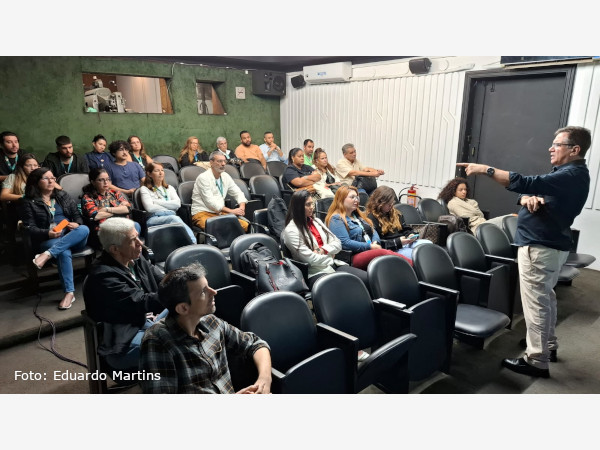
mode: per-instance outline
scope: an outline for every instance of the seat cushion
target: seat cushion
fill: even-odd
[[[593,255],[578,253],[569,253],[568,257],[565,263],[566,266],[570,266],[580,268],[586,267],[593,263],[597,259]]]
[[[501,329],[505,327],[510,323],[510,319],[504,314],[500,312],[486,308],[474,305],[462,304],[458,304],[457,308],[455,324],[455,330],[470,335],[483,338],[489,337]]]

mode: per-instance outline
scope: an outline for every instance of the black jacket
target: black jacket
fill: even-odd
[[[41,167],[46,167],[50,169],[54,175],[57,179],[60,175],[67,173],[62,163],[58,151],[53,153],[48,153],[45,158],[43,162]],[[71,167],[69,173],[89,173],[89,167],[85,156],[79,156],[73,152],[73,159]]]
[[[196,154],[194,160],[190,162],[189,158],[187,154],[184,155],[179,162],[181,167],[192,165],[196,162],[209,161],[209,155],[204,151],[201,152]]]
[[[400,215],[400,221],[402,229],[397,231],[388,233],[384,235],[382,232],[382,228],[380,223],[373,215],[369,213],[368,218],[372,220],[373,226],[379,235],[381,239],[388,240],[392,240],[401,237],[407,237],[413,233],[413,229],[405,222],[404,216]]]
[[[31,199],[27,198],[23,198],[19,214],[22,221],[29,229],[31,235],[33,248],[38,248],[40,243],[49,239],[48,233],[52,219],[50,211],[48,207],[41,198],[37,198]],[[83,218],[74,201],[65,191],[55,190],[53,195],[56,201],[62,208],[65,216],[72,222],[75,222],[81,225],[83,224]]]
[[[133,278],[131,272],[120,264],[108,252],[103,252],[99,259],[95,262],[84,284],[83,294],[86,310],[90,317],[97,322],[104,322],[104,339],[98,350],[101,355],[119,353],[127,349],[134,336],[145,325],[146,313],[151,312],[157,314],[165,309],[158,300],[158,284],[162,278],[162,274],[142,255],[134,263],[134,270],[139,280],[139,284]]]

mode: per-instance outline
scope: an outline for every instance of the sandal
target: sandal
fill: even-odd
[[[42,270],[44,266],[43,265],[41,266],[36,263],[37,258],[43,254],[45,253],[50,256],[51,259],[52,255],[48,252],[46,251],[39,254],[36,254],[33,259],[32,262],[34,265],[38,270]]]
[[[58,308],[60,310],[66,310],[70,309],[75,301],[76,300],[74,294],[71,301],[71,302],[68,306],[64,306],[64,307],[59,305]]]

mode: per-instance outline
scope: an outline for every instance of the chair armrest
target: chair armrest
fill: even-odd
[[[271,390],[272,393],[281,393],[282,391],[283,379],[284,381],[285,376],[283,373],[272,367],[271,372],[272,377]]]
[[[247,275],[242,273],[235,270],[231,270],[230,273],[232,284],[238,285],[243,289],[244,293],[246,299],[250,300],[256,296],[256,279]]]
[[[383,249],[396,250],[402,247],[401,240],[400,236],[399,238],[389,239],[380,239],[380,243]]]
[[[455,267],[455,273],[458,278],[461,291],[460,294],[461,303],[477,305],[487,304],[490,293],[490,287],[493,275],[486,272],[481,272],[460,267]],[[480,282],[478,292],[471,289],[473,282],[467,279],[463,281],[463,277],[474,278]],[[465,284],[470,287],[465,289]]]
[[[494,262],[508,265],[512,267],[513,265],[518,264],[516,258],[510,258],[493,255],[485,254],[486,260],[490,262]]]
[[[479,279],[483,280],[487,280],[491,279],[492,275],[488,273],[484,272],[477,271],[460,267],[455,267],[455,273],[460,277],[464,276],[468,276]]]
[[[266,225],[255,222],[250,222],[253,228],[252,227],[252,232],[255,233],[263,233],[269,235],[270,235],[270,231],[268,227]]]
[[[317,331],[317,338],[318,344],[321,349],[332,348],[340,348],[344,354],[346,365],[346,372],[351,374],[350,381],[350,386],[348,386],[348,392],[355,392],[356,380],[357,358],[359,347],[359,342],[358,338],[343,332],[323,323],[317,323],[316,327]]]
[[[147,259],[151,262],[152,266],[156,264],[155,258],[155,254],[152,249],[146,246],[143,246],[142,252],[146,258]]]
[[[209,245],[211,245],[215,247],[218,247],[218,242],[216,238],[214,236],[203,231],[198,230],[196,231],[195,231],[198,236],[203,235],[201,236],[205,236],[205,243]]]
[[[352,264],[352,252],[351,252],[347,250],[341,250],[340,252],[335,255],[335,259],[345,262],[350,265]]]
[[[257,200],[261,202],[262,207],[257,208],[259,209],[265,208],[269,205],[264,204],[266,203],[266,194],[264,194],[250,193],[251,199],[252,200]]]
[[[387,299],[383,298],[379,298],[377,299],[373,299],[373,303],[376,310],[388,311],[395,314],[398,314],[402,312],[406,309],[406,305],[402,303]]]
[[[419,285],[421,290],[421,300],[425,299],[427,292],[432,292],[435,294],[439,294],[446,297],[455,299],[455,303],[457,304],[460,292],[459,291],[421,281],[419,281]]]

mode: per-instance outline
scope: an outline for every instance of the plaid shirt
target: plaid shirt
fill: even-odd
[[[259,349],[263,347],[269,348],[267,343],[251,332],[244,332],[212,315],[203,316],[196,327],[201,339],[190,336],[183,331],[175,319],[169,315],[155,324],[146,331],[141,345],[140,370],[145,370],[147,374],[160,374],[160,380],[143,380],[140,384],[144,393],[235,393],[232,383],[228,365],[226,352],[229,351],[250,357]]]
[[[117,207],[121,205],[125,205],[131,207],[131,205],[127,198],[119,191],[109,189],[106,195],[101,195],[96,192],[93,195],[89,194],[84,194],[81,201],[82,211],[83,215],[90,220],[93,221],[100,208],[109,207]],[[100,224],[106,220],[105,218],[95,222],[95,228],[97,232]],[[126,217],[129,218],[128,214]]]

